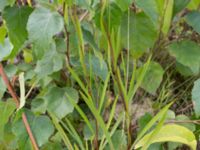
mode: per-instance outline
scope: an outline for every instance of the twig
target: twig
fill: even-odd
[[[79,20],[80,22],[84,20],[84,19],[89,13],[89,11],[85,11],[83,14],[83,15],[80,16]]]
[[[0,62],[0,74],[3,80],[6,85],[9,92],[16,104],[17,109],[18,108],[20,104],[19,101],[18,97],[11,84],[5,72],[2,64]],[[34,137],[29,124],[25,113],[23,111],[22,115],[22,119],[28,134],[31,142],[34,149],[35,150],[39,150],[39,148]]]
[[[182,124],[187,123],[191,124],[195,124],[200,125],[200,120],[169,120],[165,122],[167,124],[172,123],[176,123],[179,124],[177,123]]]

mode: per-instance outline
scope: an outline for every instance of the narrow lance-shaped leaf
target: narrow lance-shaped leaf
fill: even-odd
[[[168,32],[171,24],[172,19],[173,11],[174,0],[165,0],[165,7],[163,13],[163,19],[162,32],[165,34],[163,35],[167,35]]]

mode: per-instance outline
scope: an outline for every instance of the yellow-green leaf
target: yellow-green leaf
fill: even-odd
[[[157,134],[151,141],[151,144],[159,142],[175,142],[184,144],[189,146],[192,150],[196,150],[197,142],[195,138],[195,135],[190,130],[185,127],[179,125],[173,124],[170,124],[163,126]],[[154,131],[152,131],[146,135],[136,144],[135,149],[142,147],[143,147],[148,140],[151,135]]]

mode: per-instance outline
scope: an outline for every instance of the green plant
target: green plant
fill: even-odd
[[[0,7],[0,99],[0,108],[3,112],[0,121],[0,149],[18,149],[23,150],[27,149],[42,150],[51,149],[88,150],[93,149],[97,150],[148,149],[175,149],[183,144],[195,150],[197,146],[199,122],[199,80],[196,81],[192,90],[193,81],[199,77],[200,67],[199,24],[200,16],[199,10],[200,0],[75,0],[0,0]],[[178,107],[183,108],[182,103],[186,103],[189,107],[193,103],[194,110],[190,114],[180,115],[177,111]]]

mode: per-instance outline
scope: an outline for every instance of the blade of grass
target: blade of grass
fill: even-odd
[[[110,80],[110,74],[109,72],[104,83],[103,90],[101,94],[100,102],[99,107],[99,115],[101,113],[104,102],[106,93],[106,90],[108,86],[108,84]]]
[[[89,128],[92,133],[93,134],[94,134],[94,130],[90,122],[85,114],[82,110],[76,103],[73,99],[74,98],[71,98],[67,93],[66,96],[70,102],[75,108],[83,119]]]
[[[65,120],[68,126],[70,131],[71,131],[72,135],[70,136],[73,136],[79,145],[80,146],[81,150],[85,150],[84,146],[83,145],[82,141],[79,135],[71,123],[66,117]],[[61,125],[62,123],[63,127],[67,127],[65,123],[61,120]]]
[[[147,150],[151,143],[151,142],[153,139],[155,137],[162,127],[165,121],[167,113],[167,111],[166,111],[160,120],[156,127],[154,131],[151,135],[148,140],[142,148],[142,150]]]
[[[162,119],[162,116],[166,113],[169,108],[173,103],[174,101],[170,103],[163,108],[156,116],[151,119],[151,120],[139,134],[136,139],[134,143],[132,144],[131,149],[133,149],[135,145],[146,133],[161,117]]]
[[[91,111],[94,116],[98,122],[98,123],[104,132],[105,135],[109,142],[110,148],[113,150],[114,150],[114,147],[112,142],[111,139],[110,135],[103,120],[98,111],[94,105],[95,104],[91,103],[92,101],[85,96],[81,91],[80,93],[81,95],[88,107]]]
[[[149,66],[151,60],[151,56],[150,56],[147,61],[144,65],[144,67],[140,73],[141,74],[137,77],[136,84],[133,84],[134,82],[135,77],[136,73],[134,71],[133,74],[134,72],[133,76],[134,76],[131,80],[131,84],[128,92],[128,98],[129,104],[131,103],[134,96],[137,90],[141,84],[144,77],[146,73]],[[136,68],[136,67],[137,66],[133,67]]]
[[[114,101],[113,105],[111,109],[110,116],[108,122],[106,126],[107,130],[109,130],[111,123],[114,117],[115,110],[118,98],[118,96],[117,96]],[[101,140],[101,145],[102,145],[105,138],[105,136],[103,136]]]
[[[123,111],[119,116],[115,124],[114,124],[110,133],[111,138],[115,132],[124,118],[125,116]],[[105,147],[108,142],[108,141],[106,138],[105,140],[101,142],[100,146],[100,150],[104,150]]]
[[[52,119],[53,123],[58,131],[58,132],[62,138],[62,139],[66,146],[69,150],[74,150],[74,149],[71,142],[70,141],[68,137],[62,127],[59,123],[59,121],[56,116],[52,113],[48,111],[49,114]]]

